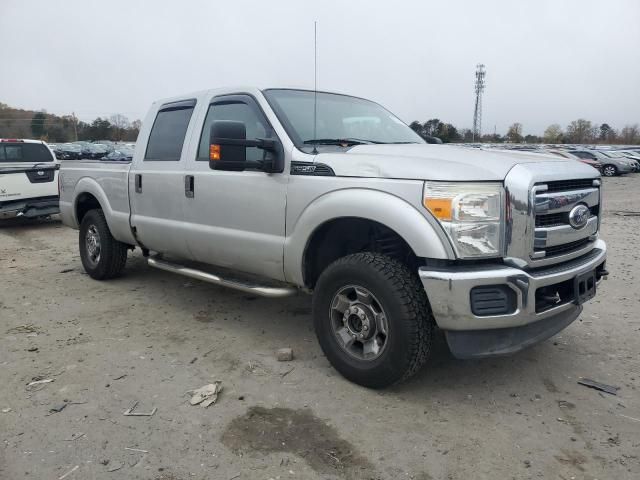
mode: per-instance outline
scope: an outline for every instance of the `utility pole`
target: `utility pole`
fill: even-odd
[[[77,118],[75,114],[75,112],[72,112],[73,123],[74,127],[75,141],[78,141],[77,126]]]
[[[481,135],[482,111],[482,94],[485,88],[485,78],[486,72],[484,64],[477,64],[475,75],[475,103],[473,123],[473,141],[475,144],[476,138],[480,141]]]

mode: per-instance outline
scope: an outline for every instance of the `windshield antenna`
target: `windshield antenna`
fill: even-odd
[[[314,144],[312,154],[318,154],[317,145],[315,141],[317,138],[317,21],[314,21],[314,109],[313,130],[313,134]]]

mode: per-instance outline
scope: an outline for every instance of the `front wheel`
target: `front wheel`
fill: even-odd
[[[341,258],[330,265],[321,275],[316,286],[313,304],[314,326],[320,344],[329,361],[343,376],[357,384],[372,388],[382,388],[411,377],[426,362],[432,341],[434,324],[425,292],[416,275],[400,262],[389,257],[375,253],[358,253]]]
[[[127,245],[114,239],[110,231],[102,210],[94,209],[86,213],[82,220],[79,231],[79,247],[82,264],[86,272],[94,279],[101,280],[113,278],[119,275],[125,266],[127,255]]]
[[[602,172],[604,176],[611,177],[617,175],[617,168],[613,165],[605,165],[603,168],[603,172]]]

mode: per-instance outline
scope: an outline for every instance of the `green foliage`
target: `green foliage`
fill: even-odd
[[[45,132],[44,125],[45,127],[46,116],[44,113],[38,112],[33,117],[31,121],[31,130],[34,137],[39,139],[43,137]]]

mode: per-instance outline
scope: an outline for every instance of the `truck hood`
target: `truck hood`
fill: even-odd
[[[588,173],[590,168],[575,161],[544,154],[501,150],[490,150],[435,144],[398,144],[394,145],[361,145],[355,146],[346,151],[321,153],[315,157],[314,162],[330,166],[338,176],[366,177],[423,180],[492,181],[502,181],[515,165],[525,163],[554,162],[575,164],[579,174],[583,166]]]

